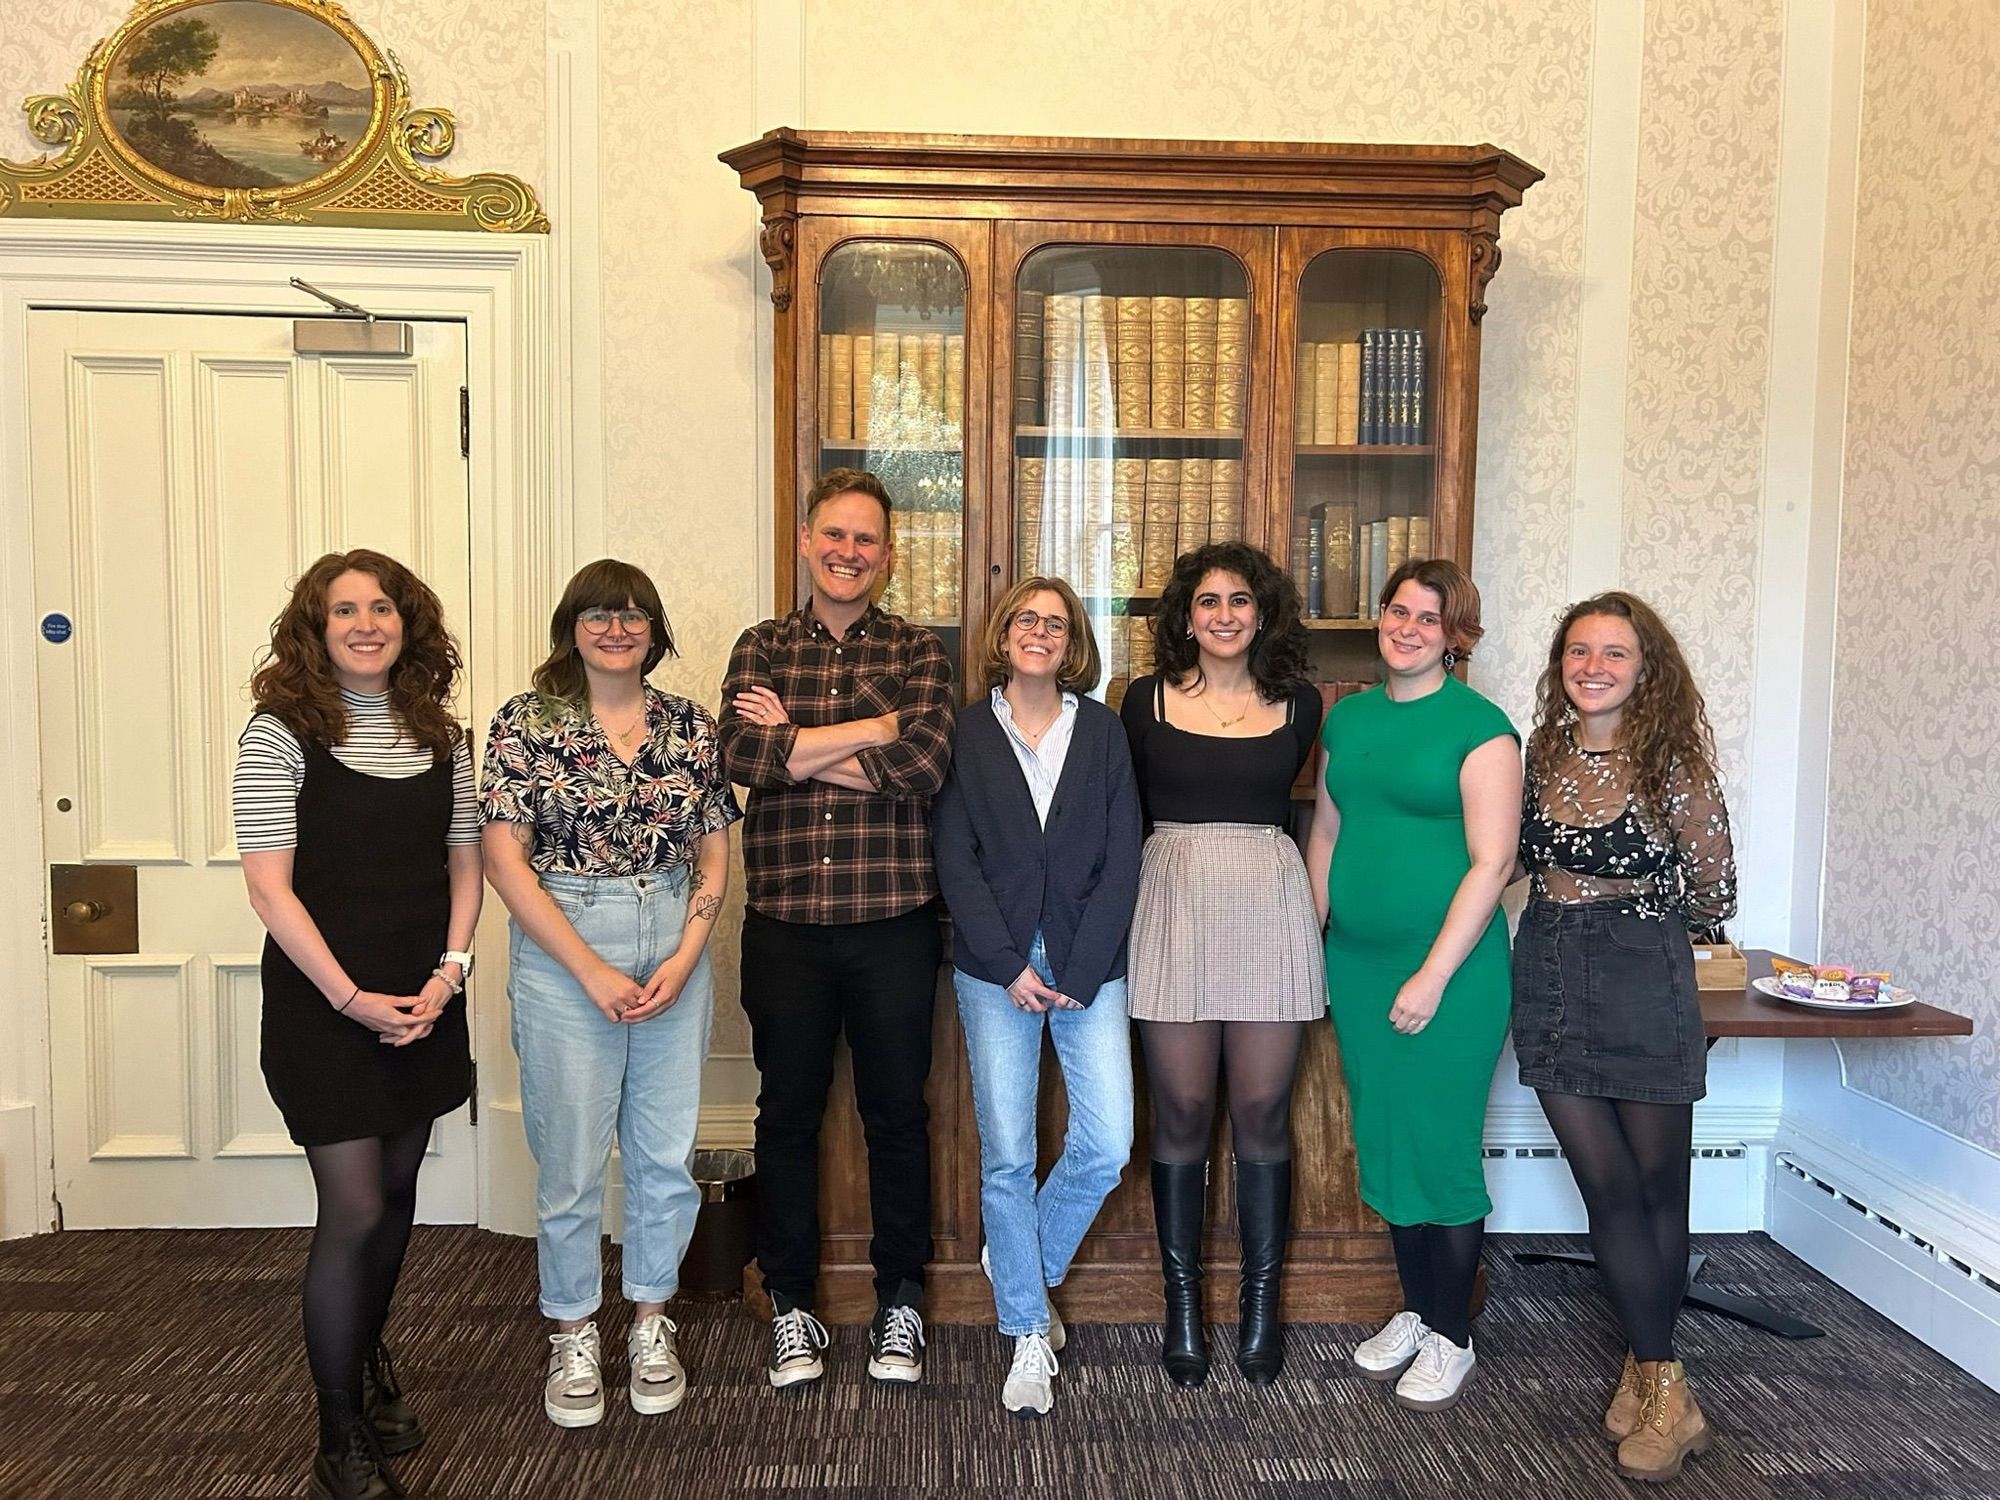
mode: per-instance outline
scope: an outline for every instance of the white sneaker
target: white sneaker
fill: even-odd
[[[802,1309],[794,1309],[783,1314],[774,1316],[772,1324],[772,1351],[767,1369],[767,1377],[773,1389],[821,1379],[825,1371],[820,1353],[829,1343],[829,1333],[816,1317]]]
[[[1040,1334],[1027,1334],[1016,1338],[1014,1357],[1003,1387],[1002,1404],[1017,1417],[1045,1416],[1053,1405],[1052,1381],[1059,1371],[1049,1338]]]
[[[1427,1330],[1417,1312],[1406,1310],[1395,1315],[1379,1332],[1357,1345],[1352,1354],[1352,1362],[1365,1377],[1377,1381],[1391,1381],[1401,1375],[1415,1357]]]
[[[683,1400],[687,1391],[685,1372],[673,1342],[678,1327],[662,1314],[652,1314],[635,1324],[628,1335],[629,1399],[634,1411],[645,1416],[673,1411]]]
[[[1066,1344],[1066,1328],[1045,1287],[1044,1300],[1048,1318],[1047,1342],[1052,1352],[1060,1352]],[[992,1280],[988,1246],[982,1244],[980,1259],[981,1268],[990,1284]]]
[[[1476,1363],[1476,1356],[1470,1343],[1462,1349],[1435,1331],[1426,1330],[1416,1357],[1395,1386],[1394,1399],[1399,1405],[1416,1410],[1443,1411],[1456,1403]]]
[[[546,1370],[544,1407],[549,1420],[560,1427],[577,1428],[596,1425],[604,1416],[604,1395],[601,1375],[598,1331],[594,1322],[587,1322],[576,1329],[549,1334],[551,1349]]]

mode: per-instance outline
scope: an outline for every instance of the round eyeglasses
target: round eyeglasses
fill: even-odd
[[[579,612],[576,618],[586,631],[594,635],[606,634],[615,621],[627,634],[637,634],[647,630],[652,620],[646,611],[636,608],[613,610],[600,607],[592,607]]]
[[[1011,625],[1025,634],[1033,634],[1039,626],[1050,638],[1059,640],[1065,637],[1069,628],[1069,623],[1065,617],[1058,615],[1044,615],[1032,610],[1024,610],[1011,617]]]

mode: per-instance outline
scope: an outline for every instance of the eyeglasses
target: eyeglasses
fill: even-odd
[[[586,631],[594,635],[606,634],[614,621],[628,634],[637,634],[647,630],[652,619],[646,611],[635,608],[612,610],[600,607],[592,607],[579,612],[576,618]]]
[[[1066,636],[1070,625],[1065,617],[1058,615],[1043,615],[1031,610],[1023,610],[1013,616],[1010,623],[1024,634],[1033,634],[1040,626],[1051,639],[1060,640]]]

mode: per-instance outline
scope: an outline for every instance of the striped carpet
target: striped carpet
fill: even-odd
[[[730,1303],[675,1308],[694,1389],[679,1413],[643,1419],[616,1403],[598,1429],[560,1433],[538,1410],[543,1327],[532,1311],[533,1243],[463,1228],[420,1229],[391,1333],[404,1383],[434,1435],[400,1467],[414,1495],[482,1500],[760,1495],[871,1497],[1008,1494],[1189,1500],[1402,1496],[1611,1497],[1641,1492],[1616,1477],[1594,1427],[1620,1352],[1591,1271],[1515,1265],[1505,1251],[1569,1243],[1510,1237],[1489,1248],[1492,1297],[1477,1330],[1481,1367],[1457,1410],[1428,1418],[1402,1411],[1343,1363],[1357,1329],[1325,1326],[1291,1328],[1287,1374],[1269,1391],[1247,1389],[1224,1358],[1206,1391],[1177,1392],[1156,1367],[1157,1333],[1139,1326],[1073,1329],[1050,1419],[1018,1422],[998,1406],[1004,1347],[992,1329],[934,1328],[923,1385],[879,1388],[865,1379],[862,1330],[837,1330],[829,1377],[820,1388],[772,1393],[763,1382],[764,1331]],[[295,1318],[304,1231],[68,1233],[0,1245],[0,1495],[11,1497],[264,1497],[302,1494],[312,1419]],[[1727,1289],[1771,1294],[1828,1329],[1828,1338],[1796,1344],[1696,1312],[1683,1319],[1682,1349],[1720,1441],[1667,1492],[1680,1497],[1993,1500],[2000,1495],[2000,1398],[1757,1235],[1704,1239],[1715,1259],[1706,1278]],[[622,1307],[606,1319],[607,1346],[622,1347]]]

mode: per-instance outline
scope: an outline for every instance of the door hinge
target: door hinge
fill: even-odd
[[[470,1063],[471,1073],[470,1111],[469,1124],[473,1127],[477,1127],[479,1120],[479,1109],[480,1105],[478,1067],[476,1059]]]
[[[54,1210],[54,1222],[53,1227],[56,1232],[62,1232],[65,1227],[65,1219],[63,1207],[59,1198],[52,1198]]]
[[[462,457],[469,457],[470,447],[470,412],[469,387],[461,386],[459,394],[459,432]]]

